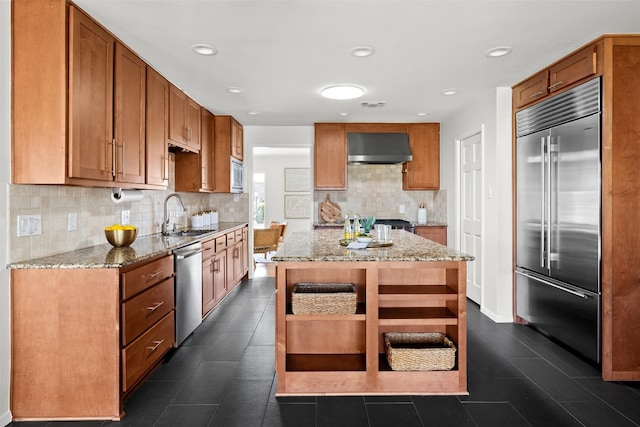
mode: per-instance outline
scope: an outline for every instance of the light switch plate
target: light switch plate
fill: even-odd
[[[405,214],[405,205],[401,204],[400,206],[399,204],[399,213],[403,214],[404,212]]]
[[[68,231],[76,231],[77,229],[78,218],[78,214],[74,212],[75,213],[69,213],[68,216]]]
[[[130,211],[128,210],[123,210],[121,213],[121,224],[123,225],[130,224]]]
[[[41,215],[18,215],[17,220],[17,236],[19,237],[26,236],[41,235],[42,233]]]

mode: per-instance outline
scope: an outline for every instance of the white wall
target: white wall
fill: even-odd
[[[9,272],[4,266],[8,264],[9,256],[9,228],[9,198],[10,166],[10,78],[11,72],[10,59],[10,2],[6,0],[0,0],[0,234],[4,236],[0,244],[0,425],[7,425],[11,420],[9,409],[10,363],[10,287]]]
[[[441,124],[441,165],[450,165],[441,169],[441,188],[448,190],[448,237],[449,245],[459,248],[458,189],[458,172],[457,141],[473,132],[483,129],[483,251],[483,256],[481,268],[482,280],[481,311],[497,322],[513,322],[512,309],[512,216],[511,139],[511,88],[497,88],[494,92],[488,93],[486,97],[469,106]]]

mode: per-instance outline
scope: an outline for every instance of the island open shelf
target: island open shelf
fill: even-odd
[[[422,394],[467,394],[466,333],[466,261],[474,259],[415,235],[400,231],[394,236],[395,250],[402,252],[402,260],[396,260],[394,250],[347,251],[343,248],[333,256],[328,256],[324,248],[322,258],[315,258],[292,244],[285,243],[286,251],[279,251],[273,258],[276,262],[276,367],[278,379],[277,395]],[[456,346],[455,364],[452,370],[434,371],[394,371],[387,361],[384,345],[385,332],[438,332],[447,336]],[[354,283],[357,291],[357,309],[355,314],[293,314],[291,310],[291,294],[296,284],[305,282],[326,283]],[[338,234],[329,230],[317,230],[308,236],[315,251],[326,241],[327,246],[337,245]],[[430,250],[449,251],[450,258],[440,255],[437,260],[429,260],[423,253]],[[416,260],[407,257],[408,244],[417,249]]]

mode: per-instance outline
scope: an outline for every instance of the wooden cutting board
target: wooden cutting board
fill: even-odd
[[[336,203],[330,200],[330,196],[331,195],[327,194],[325,200],[319,203],[319,213],[318,217],[321,223],[334,223],[342,221],[342,215],[340,206]]]

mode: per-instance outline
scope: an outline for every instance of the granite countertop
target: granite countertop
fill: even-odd
[[[160,233],[151,235],[139,236],[130,247],[117,248],[112,246],[108,243],[35,259],[11,263],[6,267],[10,269],[66,269],[89,268],[119,268],[164,254],[169,254],[173,250],[201,240],[205,240],[222,233],[247,225],[247,222],[222,222],[211,228],[198,228],[207,232],[196,236],[164,236]]]
[[[343,227],[343,222],[337,222],[335,223],[315,223],[314,222],[313,227],[320,228],[330,228]],[[442,223],[433,221],[430,221],[425,224],[411,223],[412,226],[431,227],[446,227],[447,225],[446,223]]]
[[[307,232],[294,232],[289,234],[280,248],[272,257],[272,261],[293,262],[320,261],[472,261],[475,257],[458,252],[451,248],[402,230],[391,230],[391,240],[394,244],[387,247],[352,250],[340,245],[339,241],[342,237],[342,230],[326,228],[320,228]]]

